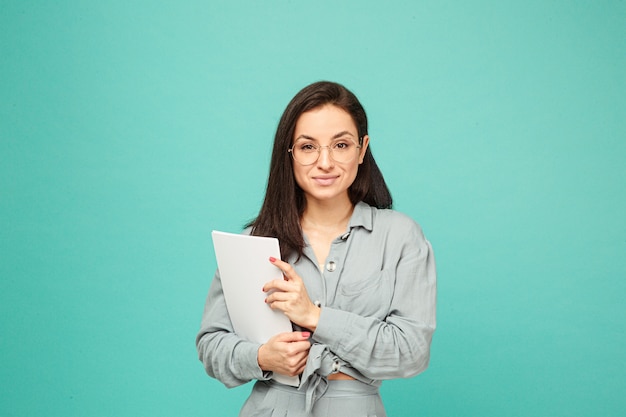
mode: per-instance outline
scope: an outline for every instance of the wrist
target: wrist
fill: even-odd
[[[257,353],[257,363],[259,367],[262,371],[267,371],[267,369],[265,369],[265,363],[264,359],[265,357],[265,348],[266,346],[267,345],[263,344],[258,348]]]
[[[321,313],[321,307],[316,304],[315,304],[310,315],[309,320],[309,321],[305,327],[313,332],[316,330],[319,320]]]

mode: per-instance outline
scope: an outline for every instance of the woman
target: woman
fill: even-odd
[[[435,329],[435,306],[436,284],[434,260],[431,247],[417,224],[407,216],[391,210],[392,198],[370,150],[365,111],[355,96],[341,84],[318,82],[304,88],[292,99],[282,116],[276,133],[265,200],[258,216],[249,226],[246,233],[279,238],[283,261],[272,258],[268,260],[283,272],[284,279],[267,282],[262,290],[267,293],[266,302],[269,308],[282,311],[291,320],[295,331],[276,335],[263,345],[241,339],[234,332],[227,313],[218,270],[211,286],[196,343],[200,358],[208,374],[230,387],[257,380],[239,416],[386,416],[378,390],[382,380],[414,376],[428,367],[431,338]],[[300,376],[300,387],[286,386],[272,380],[273,372]]]

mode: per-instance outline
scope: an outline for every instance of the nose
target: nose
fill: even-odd
[[[318,167],[322,169],[326,169],[330,168],[335,165],[334,164],[334,160],[332,158],[331,152],[331,148],[328,146],[321,146],[319,149],[319,156],[317,162]],[[326,150],[326,152],[323,151]]]

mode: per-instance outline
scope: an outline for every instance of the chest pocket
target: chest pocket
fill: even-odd
[[[394,276],[393,271],[383,270],[375,273],[365,279],[357,280],[351,280],[339,284],[337,303],[339,309],[352,312],[363,316],[372,317],[376,317],[382,320],[389,314],[392,299],[394,290]]]

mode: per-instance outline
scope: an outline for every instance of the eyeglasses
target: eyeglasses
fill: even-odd
[[[357,143],[350,139],[342,139],[335,142],[328,146],[321,146],[317,144],[309,139],[298,139],[288,151],[292,154],[294,160],[300,164],[305,166],[314,164],[318,160],[323,148],[329,149],[329,155],[336,163],[348,163],[355,159],[362,145]]]

